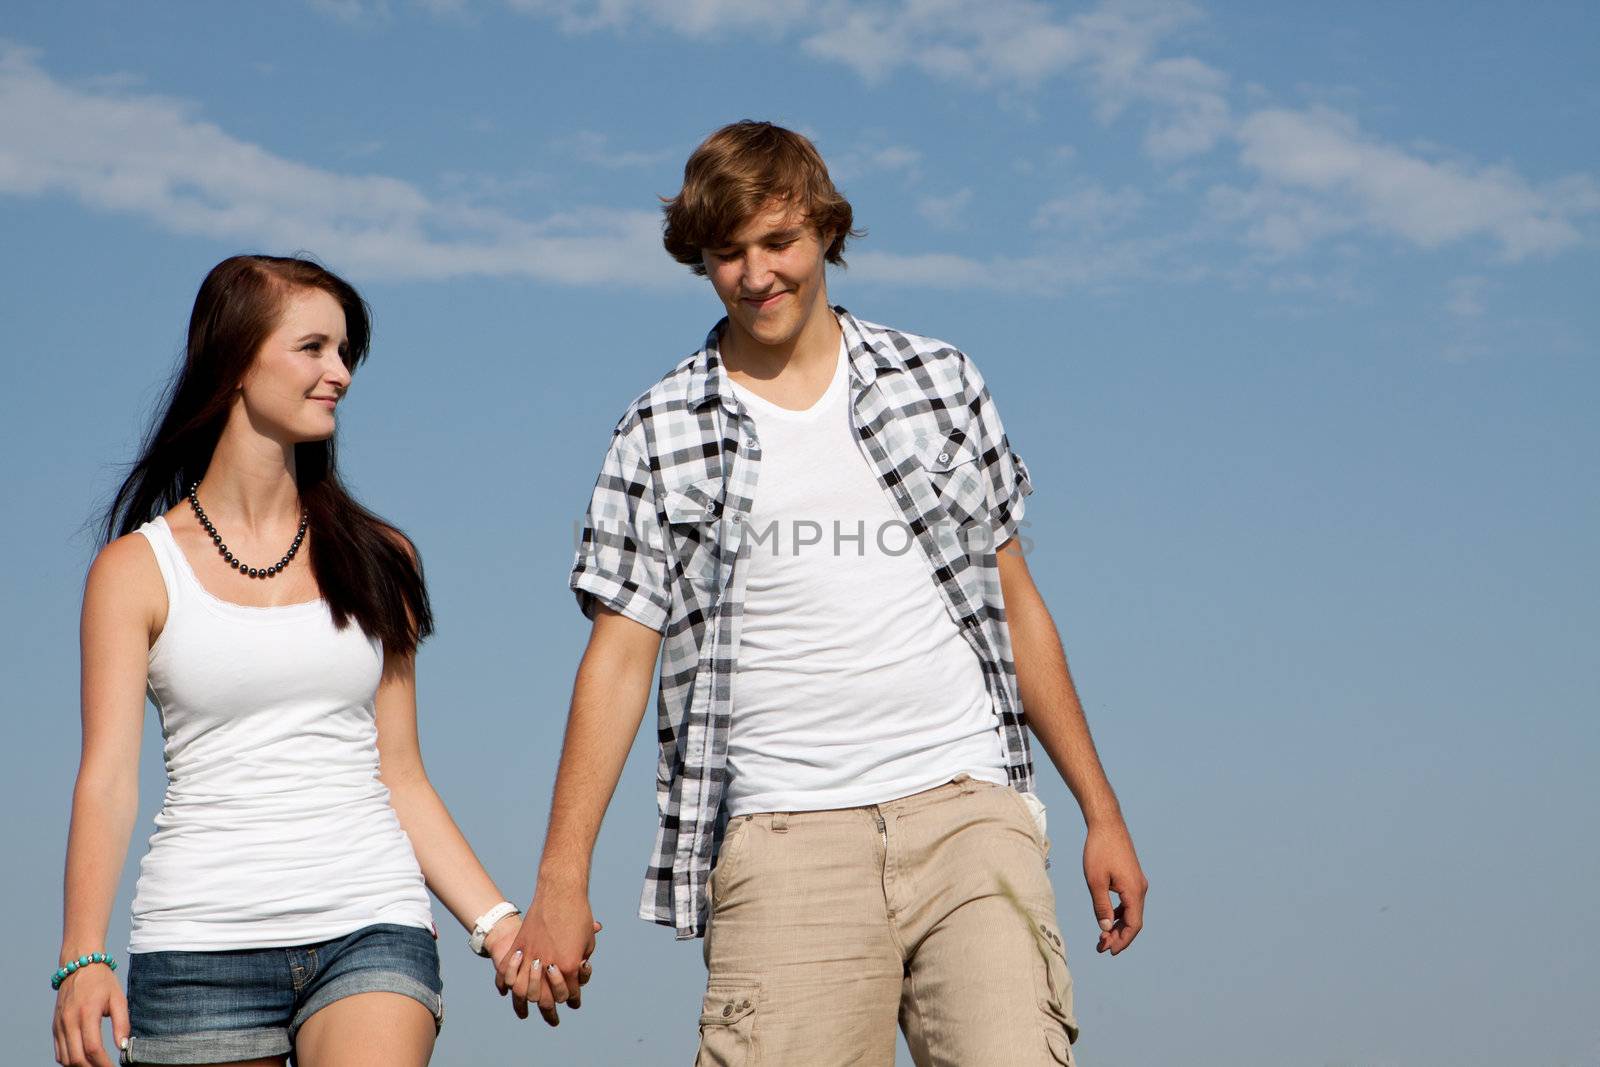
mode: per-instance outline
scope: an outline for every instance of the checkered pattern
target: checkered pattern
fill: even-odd
[[[641,917],[674,927],[680,940],[704,934],[705,888],[725,823],[726,756],[749,550],[744,533],[759,478],[761,451],[754,424],[731,390],[718,350],[719,322],[703,347],[636,400],[616,428],[593,493],[570,583],[586,616],[601,604],[664,634],[659,693],[657,796],[660,822],[640,908]],[[860,321],[836,307],[849,354],[851,397],[857,434],[879,480],[917,542],[951,618],[978,655],[995,709],[1011,785],[1031,792],[1033,775],[1001,593],[995,550],[1017,533],[1031,485],[1025,464],[1011,450],[988,390],[972,361],[950,345]]]

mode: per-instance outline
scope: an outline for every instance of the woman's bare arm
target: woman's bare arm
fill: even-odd
[[[61,963],[105,949],[111,909],[137,814],[139,752],[150,646],[166,619],[166,595],[156,558],[142,535],[130,534],[105,547],[92,566],[86,583],[80,630],[82,746],[67,847]],[[69,1063],[111,1064],[101,1044],[101,1019],[110,1014],[117,1043],[129,1034],[124,999],[114,974],[104,966],[90,966],[67,978],[58,992],[55,1022],[58,1061]]]
[[[389,655],[377,696],[377,726],[382,779],[390,792],[391,802],[411,843],[428,886],[463,927],[470,930],[477,917],[505,898],[479,860],[432,785],[424,767],[418,738],[414,659]],[[518,928],[514,916],[500,921],[488,943],[491,950]]]

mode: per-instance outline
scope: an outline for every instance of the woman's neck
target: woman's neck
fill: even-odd
[[[226,518],[229,522],[250,532],[268,532],[298,523],[302,508],[297,486],[294,444],[274,440],[245,425],[237,408],[221,434],[198,490],[206,509],[217,521]]]

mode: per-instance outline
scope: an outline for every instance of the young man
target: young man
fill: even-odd
[[[807,139],[766,123],[741,122],[716,131],[687,161],[683,190],[665,206],[667,251],[710,281],[727,314],[699,350],[634,402],[616,428],[592,498],[571,585],[594,627],[577,676],[535,896],[517,940],[523,964],[506,982],[553,1021],[594,944],[587,886],[593,844],[645,706],[660,651],[658,832],[640,914],[689,938],[704,935],[708,975],[699,1063],[800,1065],[893,1064],[897,1019],[919,1064],[1020,1066],[1068,1063],[1076,1029],[1025,725],[1036,735],[1076,796],[1088,826],[1083,862],[1104,951],[1121,952],[1140,931],[1146,881],[1082,715],[1056,632],[1015,540],[1031,485],[975,366],[952,346],[861,321],[826,300],[825,263],[840,263],[853,215]]]

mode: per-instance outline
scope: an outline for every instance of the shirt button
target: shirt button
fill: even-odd
[[[948,452],[941,452],[937,457],[939,462],[944,463],[948,462],[950,457]]]

